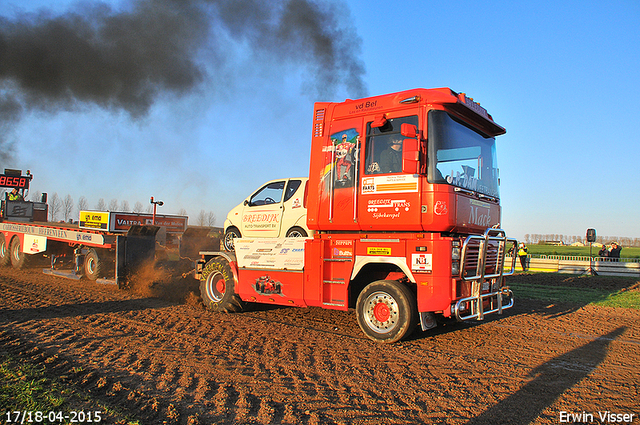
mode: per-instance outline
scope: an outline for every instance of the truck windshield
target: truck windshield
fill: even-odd
[[[428,116],[428,139],[429,147],[428,180],[432,183],[443,183],[484,194],[499,199],[498,174],[495,146],[495,139],[491,137],[486,137],[461,122],[456,120],[445,111],[431,110]]]

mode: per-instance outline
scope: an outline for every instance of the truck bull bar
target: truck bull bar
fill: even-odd
[[[497,313],[501,314],[504,309],[512,308],[514,301],[513,292],[504,285],[504,278],[513,274],[515,269],[516,255],[512,256],[510,270],[505,271],[505,262],[509,244],[517,250],[517,240],[513,238],[507,238],[505,231],[501,229],[490,228],[485,231],[484,235],[472,235],[467,237],[463,244],[460,260],[460,275],[463,281],[471,282],[471,295],[460,299],[452,306],[452,312],[458,321],[464,321],[474,319],[483,320],[485,314]],[[487,299],[490,305],[485,310],[484,303]],[[507,297],[508,304],[503,304],[503,297]]]

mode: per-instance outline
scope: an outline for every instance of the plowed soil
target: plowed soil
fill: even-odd
[[[636,310],[548,303],[516,299],[516,305],[501,316],[493,316],[476,323],[448,323],[428,332],[416,331],[409,340],[386,346],[369,341],[359,329],[353,312],[263,306],[241,314],[218,314],[203,309],[198,296],[198,284],[193,279],[155,271],[139,276],[136,288],[127,291],[83,280],[75,281],[42,274],[39,270],[18,271],[0,268],[0,354],[39,366],[73,390],[77,410],[102,410],[102,423],[162,424],[549,424],[561,423],[571,414],[593,415],[591,423],[602,423],[599,414],[633,414],[632,423],[639,423],[640,312]],[[564,277],[540,275],[513,276],[539,285],[557,285]],[[598,286],[597,278],[567,280],[564,286]],[[605,278],[603,284],[616,286],[615,278]],[[628,285],[630,280],[621,280],[618,286]]]

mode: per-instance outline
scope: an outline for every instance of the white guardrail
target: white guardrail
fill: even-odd
[[[620,258],[615,261],[607,260],[595,257],[590,261],[589,256],[568,256],[548,255],[528,256],[528,270],[539,272],[554,272],[574,274],[588,274],[590,268],[599,275],[606,276],[640,277],[640,260],[635,258]],[[520,260],[516,258],[516,271],[522,272]]]

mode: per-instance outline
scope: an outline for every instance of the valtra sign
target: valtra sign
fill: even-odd
[[[133,225],[153,225],[153,216],[148,214],[143,214],[123,213],[111,212],[110,231],[117,232],[126,231]],[[155,218],[155,225],[161,227],[165,227],[169,233],[181,233],[185,231],[187,226],[187,217],[183,216],[156,215]]]

